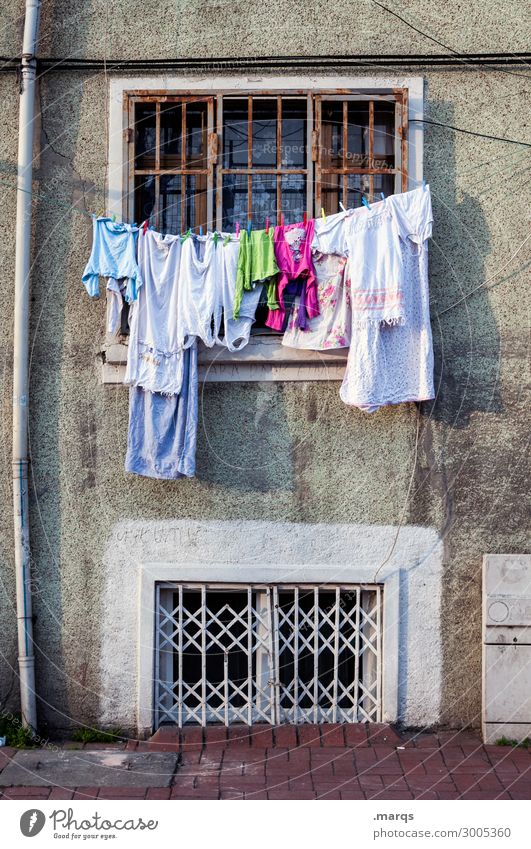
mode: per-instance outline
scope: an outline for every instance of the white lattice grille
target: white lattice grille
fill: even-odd
[[[381,588],[377,586],[192,585],[166,584],[157,586],[155,726],[165,722],[206,724],[212,722],[225,724],[262,722],[291,724],[333,722],[379,721],[381,716]]]

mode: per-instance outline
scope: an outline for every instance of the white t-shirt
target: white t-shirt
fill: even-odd
[[[333,216],[321,223],[312,243],[312,248],[325,253],[332,253],[349,256],[347,278],[350,282],[350,289],[353,326],[384,323],[395,324],[404,322],[404,312],[402,286],[403,282],[403,266],[400,241],[403,234],[404,218],[396,215],[394,208],[387,199],[370,205],[370,209],[363,207]]]
[[[177,322],[181,249],[179,236],[165,236],[148,229],[145,234],[141,231],[138,238],[138,262],[144,282],[138,293],[138,299],[131,303],[129,316],[130,332],[126,373],[124,382],[129,385],[141,387],[145,390],[171,395],[181,392],[183,367],[182,346],[179,341]]]
[[[192,234],[184,240],[181,249],[181,268],[179,292],[178,327],[178,340],[182,346],[189,347],[197,336],[208,348],[215,344],[214,317],[218,295],[218,281],[222,266],[222,258],[220,253],[221,243],[215,246],[210,234],[199,236]]]
[[[239,238],[231,234],[221,234],[216,250],[221,261],[217,278],[217,291],[215,320],[216,344],[227,347],[231,351],[241,350],[248,343],[251,329],[263,286],[258,284],[250,291],[244,290],[241,302],[238,319],[233,318],[236,283],[239,248]],[[223,336],[219,335],[223,323]]]
[[[204,236],[189,236],[182,245],[178,323],[178,338],[186,348],[196,336],[209,348],[216,344],[226,346],[232,351],[239,350],[247,344],[254,319],[262,287],[258,285],[253,291],[244,293],[238,320],[233,319],[234,302],[239,246],[238,238],[229,234],[220,234],[216,241],[212,232]],[[230,235],[230,240],[225,244],[226,235]],[[220,336],[222,321],[224,334]]]
[[[345,403],[372,412],[384,405],[426,400],[434,398],[432,333],[430,324],[427,239],[431,237],[433,219],[430,192],[428,187],[388,197],[385,202],[398,223],[400,234],[399,246],[401,258],[404,324],[370,324],[353,328],[350,351],[340,396]]]

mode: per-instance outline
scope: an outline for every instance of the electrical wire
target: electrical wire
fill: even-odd
[[[347,66],[360,67],[404,67],[413,66],[453,67],[466,65],[492,68],[512,75],[531,79],[531,75],[504,70],[503,66],[524,65],[531,63],[531,53],[491,53],[461,54],[442,44],[451,54],[356,54],[294,56],[202,57],[190,57],[147,59],[100,59],[65,57],[37,57],[38,72],[83,71],[102,71],[105,62],[109,70],[128,70],[215,69],[226,70],[329,67]],[[5,66],[0,71],[15,71],[20,65],[20,57],[4,57],[0,61]]]
[[[443,42],[432,36],[420,29],[396,12],[377,0],[370,0],[377,6],[403,23],[418,34],[448,51],[462,63],[466,64],[470,63],[466,54],[462,54]],[[531,79],[531,75],[525,74],[520,74],[510,71],[505,71],[505,73],[515,76],[523,77],[527,79]],[[526,55],[524,54],[504,54],[511,56]],[[528,60],[524,60],[524,64],[528,64]],[[521,65],[521,59],[517,62]]]
[[[445,128],[453,130],[453,131],[478,137],[522,146],[531,148],[531,143],[524,142],[519,140],[500,137],[469,130],[445,123],[441,122],[437,122],[430,119],[409,119],[409,123],[422,123]]]

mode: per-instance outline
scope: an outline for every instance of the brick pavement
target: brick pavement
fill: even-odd
[[[398,799],[531,799],[531,752],[526,749],[483,745],[479,736],[472,732],[444,731],[432,733],[398,732],[388,725],[357,725],[285,726],[274,728],[270,726],[189,728],[180,735],[174,728],[162,728],[148,741],[129,740],[126,744],[106,748],[180,753],[179,765],[169,787],[52,787],[2,786],[2,769],[17,752],[13,749],[0,749],[0,794],[3,799],[265,799]],[[95,749],[99,747],[64,743],[67,748]]]

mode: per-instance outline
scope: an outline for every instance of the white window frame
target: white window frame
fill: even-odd
[[[129,133],[128,96],[165,91],[173,93],[190,92],[219,96],[230,93],[285,94],[296,91],[335,96],[340,92],[345,98],[354,95],[367,96],[379,90],[407,89],[408,109],[408,189],[414,188],[423,181],[423,125],[419,122],[423,117],[423,78],[391,76],[316,76],[308,77],[286,76],[254,76],[242,75],[209,78],[194,76],[158,76],[114,78],[110,80],[108,178],[106,189],[108,213],[121,220],[127,208],[128,178],[128,149]],[[209,382],[241,382],[291,380],[342,380],[347,353],[345,349],[334,351],[301,351],[282,346],[279,337],[253,336],[244,351],[232,353],[217,346],[212,349],[199,346],[200,381]],[[123,383],[128,346],[107,340],[102,364],[102,381],[106,384]]]

